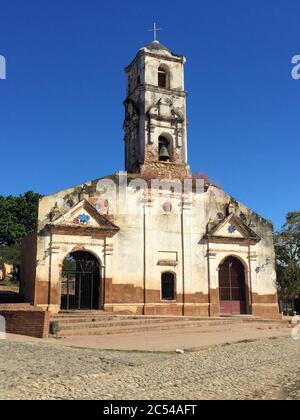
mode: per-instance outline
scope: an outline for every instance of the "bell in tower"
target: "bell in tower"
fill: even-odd
[[[168,140],[161,136],[160,135],[159,142],[159,160],[162,161],[166,161],[164,162],[170,161],[169,147],[169,143]]]
[[[153,42],[140,49],[133,61],[126,69],[127,83],[127,96],[124,103],[126,112],[124,125],[125,135],[125,142],[126,170],[130,173],[139,173],[142,177],[149,169],[152,174],[156,171],[161,175],[168,178],[173,177],[185,177],[189,175],[189,167],[187,161],[187,146],[186,93],[184,87],[184,67],[186,60],[182,55],[175,54],[155,39]]]

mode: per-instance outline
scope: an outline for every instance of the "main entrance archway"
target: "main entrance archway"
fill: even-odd
[[[64,260],[62,269],[61,290],[61,310],[88,310],[99,309],[100,301],[100,265],[98,259],[91,253],[84,251],[77,251],[69,254]]]
[[[220,314],[247,314],[246,293],[245,268],[241,261],[237,257],[229,256],[219,265],[219,284],[220,306]]]

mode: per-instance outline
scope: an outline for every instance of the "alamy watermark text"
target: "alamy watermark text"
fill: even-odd
[[[299,80],[300,78],[300,55],[295,55],[292,59],[292,64],[294,64],[294,66],[291,73],[293,79],[295,80]]]
[[[0,55],[0,80],[5,80],[6,78],[6,60],[4,56],[2,55]]]

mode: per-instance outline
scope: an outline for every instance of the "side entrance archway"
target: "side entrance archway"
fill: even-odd
[[[229,256],[219,265],[219,284],[220,306],[220,314],[246,314],[247,312],[246,292],[245,269],[241,261],[237,257]]]
[[[97,258],[89,252],[83,251],[77,251],[69,254],[64,260],[62,269],[61,290],[61,310],[89,310],[100,309],[100,289],[101,285],[100,272],[100,264]]]

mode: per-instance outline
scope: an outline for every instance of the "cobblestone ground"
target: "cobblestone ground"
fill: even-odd
[[[300,362],[300,341],[296,342],[289,338],[278,338],[220,346],[194,353],[177,354],[166,353],[118,352],[71,348],[58,345],[31,343],[24,344],[0,340],[0,399],[174,399],[300,399],[300,384],[299,380]]]

